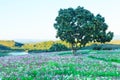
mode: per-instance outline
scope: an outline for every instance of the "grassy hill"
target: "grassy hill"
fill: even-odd
[[[0,45],[3,45],[9,47],[20,47],[24,44],[16,42],[13,40],[0,40]]]
[[[22,47],[23,49],[32,50],[49,50],[52,45],[58,43],[62,44],[68,47],[69,49],[70,45],[70,44],[64,41],[42,41],[44,42],[31,43],[24,44]]]
[[[39,50],[44,51],[50,51],[48,50],[52,47],[51,46],[57,43],[63,44],[64,45],[69,48],[70,48],[71,45],[68,43],[64,41],[59,41],[61,40],[57,41],[46,41],[34,43],[24,43],[24,44],[16,42],[12,40],[0,40],[0,45],[2,45],[10,48],[14,50],[27,50],[31,51],[29,50],[35,51],[36,50],[41,51]],[[106,44],[100,46],[101,47],[102,46],[103,48],[107,48],[105,47],[110,48],[114,48],[114,49],[119,47],[120,49],[119,44],[120,46],[120,40],[112,40],[111,42],[107,42]],[[88,48],[89,47],[85,48],[88,49],[95,47],[96,46],[92,44],[101,44],[99,43],[89,43],[86,45],[90,47]]]
[[[12,40],[0,40],[0,52],[7,52],[15,50],[22,50],[22,48],[20,48],[24,45],[21,43],[19,43]]]
[[[0,50],[11,50],[11,48],[3,45],[0,45]]]
[[[12,47],[15,46],[15,42],[12,40],[0,40],[0,44],[8,47]]]
[[[112,41],[108,43],[110,44],[116,44],[120,45],[120,40],[112,40]]]

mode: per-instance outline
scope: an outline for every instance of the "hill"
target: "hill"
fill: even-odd
[[[0,40],[0,45],[3,45],[9,47],[20,47],[24,44],[16,42],[13,40]]]
[[[112,41],[108,43],[110,44],[119,44],[120,46],[120,40],[112,40]]]
[[[0,45],[0,50],[11,50],[11,48],[3,45]]]
[[[57,40],[59,41],[50,41],[36,42],[32,43],[34,42],[30,43],[23,43],[25,44],[18,42],[17,42],[13,40],[0,40],[0,45],[1,45],[5,46],[2,48],[2,46],[1,46],[1,50],[4,49],[4,47],[11,48],[9,49],[16,50],[26,50],[24,51],[28,50],[26,51],[31,50],[36,51],[34,50],[43,51],[49,51],[52,45],[59,43],[64,45],[68,48],[70,48],[70,44],[63,41]],[[112,48],[117,49],[118,46],[120,49],[119,44],[120,46],[120,40],[113,40],[110,42],[108,42],[104,45],[96,46],[98,47],[97,48],[101,47],[105,49],[107,48],[108,49],[114,49]],[[91,48],[96,47],[94,44],[100,44],[98,43],[88,43],[87,47],[88,46],[90,46],[86,48]]]

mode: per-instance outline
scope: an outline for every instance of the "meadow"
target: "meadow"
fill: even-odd
[[[120,50],[99,50],[101,51],[93,50],[79,50],[77,56],[73,56],[71,53],[71,51],[59,52],[41,53],[35,54],[31,54],[20,56],[10,56],[0,57],[0,78],[3,80],[119,80],[120,78],[120,57],[119,59],[120,54]]]

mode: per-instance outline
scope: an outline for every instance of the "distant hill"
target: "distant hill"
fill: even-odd
[[[48,51],[51,47],[53,44],[59,43],[64,45],[69,48],[70,48],[70,44],[63,41],[58,40],[60,41],[55,40],[57,41],[45,41],[41,42],[41,41],[38,42],[24,43],[17,42],[13,40],[0,40],[0,46],[1,44],[0,49],[1,50],[10,50],[8,49],[17,50],[47,50]],[[110,42],[105,43],[108,44],[114,44],[117,45],[115,44],[120,45],[120,40],[113,40]],[[120,47],[119,46],[115,46],[115,47],[112,45],[109,45],[106,47],[111,46],[115,48],[116,47]],[[95,43],[88,43],[90,44],[86,46],[90,46]]]
[[[0,45],[0,51],[3,50],[11,50],[11,48],[3,45]]]
[[[24,44],[16,42],[13,40],[0,40],[0,45],[3,45],[7,47],[20,47]]]
[[[16,43],[12,40],[0,40],[0,45],[3,45],[9,47],[13,47],[15,44]]]
[[[119,44],[120,46],[120,40],[112,40],[112,41],[107,44]]]
[[[24,43],[22,44],[26,43],[24,44],[29,43],[36,43],[45,41],[49,41],[48,40],[44,40],[34,39],[15,39],[15,42]]]

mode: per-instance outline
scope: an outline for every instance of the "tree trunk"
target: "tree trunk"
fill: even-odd
[[[73,43],[72,46],[72,54],[75,55],[76,55],[76,45],[75,47]]]

